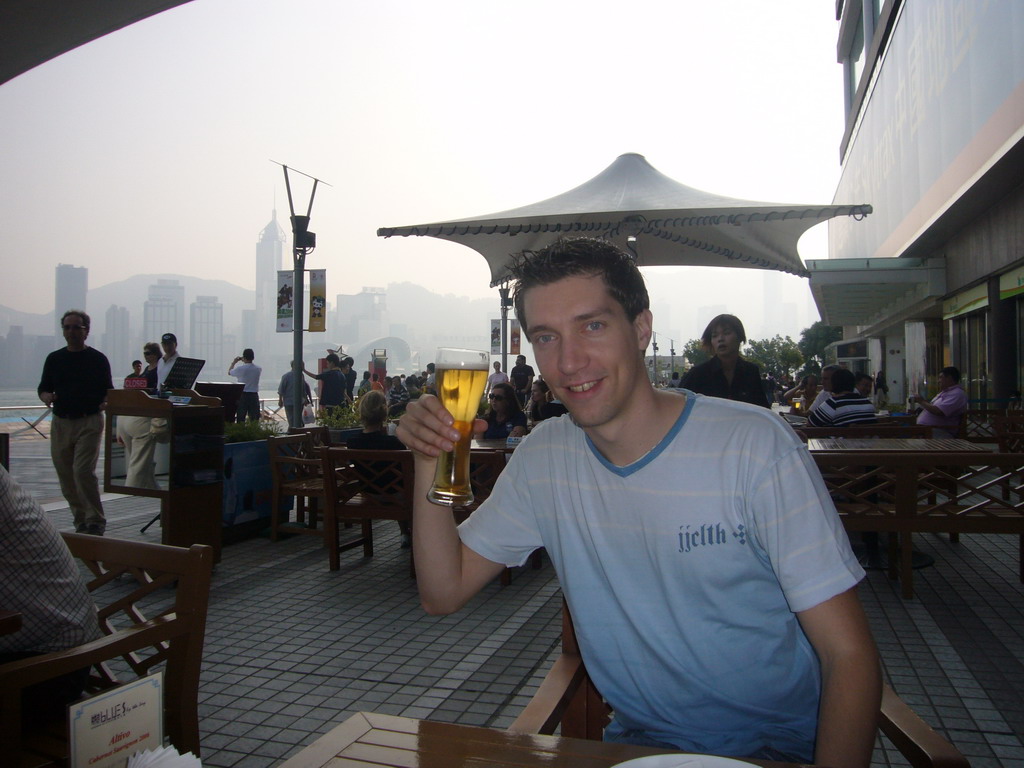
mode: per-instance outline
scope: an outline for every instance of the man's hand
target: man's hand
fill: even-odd
[[[436,458],[443,452],[451,451],[460,437],[459,431],[453,427],[454,420],[452,416],[442,405],[439,399],[432,395],[423,395],[417,400],[409,403],[405,412],[400,419],[396,434],[402,443],[421,458]]]
[[[40,399],[45,405],[50,406],[57,398],[56,394],[52,392],[42,392],[42,391],[38,393]]]

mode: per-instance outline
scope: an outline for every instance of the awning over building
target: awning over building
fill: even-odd
[[[863,336],[879,333],[896,322],[917,317],[938,316],[941,312],[941,299],[946,292],[945,267],[943,258],[922,259],[914,258],[878,258],[874,259],[824,259],[807,261],[812,294],[823,320],[830,325],[859,327]]]

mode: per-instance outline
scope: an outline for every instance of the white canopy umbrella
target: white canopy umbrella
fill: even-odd
[[[804,276],[810,275],[797,253],[797,240],[810,227],[838,215],[861,217],[871,212],[871,205],[792,205],[741,200],[705,192],[674,181],[656,170],[639,154],[631,153],[622,155],[596,177],[561,195],[516,209],[490,215],[415,226],[380,228],[377,236],[431,236],[463,244],[481,253],[489,264],[493,287],[507,280],[510,255],[523,250],[541,248],[564,236],[588,236],[605,238],[634,253],[640,266],[673,265],[723,266],[771,269]]]

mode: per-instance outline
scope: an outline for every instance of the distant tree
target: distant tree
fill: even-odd
[[[777,335],[771,339],[757,340],[750,340],[743,351],[743,356],[760,367],[762,374],[771,374],[776,380],[780,380],[784,374],[792,374],[804,363],[804,357],[795,341],[790,336],[784,337]]]
[[[682,352],[683,357],[693,366],[698,365],[709,360],[711,356],[705,349],[700,339],[690,339],[684,346]]]
[[[827,325],[822,321],[818,321],[802,331],[798,346],[806,362],[804,371],[817,373],[825,363],[825,350],[828,345],[843,338],[841,327]]]

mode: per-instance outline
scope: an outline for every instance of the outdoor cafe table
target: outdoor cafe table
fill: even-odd
[[[937,451],[958,452],[990,452],[990,448],[965,440],[953,439],[893,438],[812,438],[807,441],[808,448],[811,452],[854,451],[877,452],[933,452]]]
[[[280,768],[429,768],[608,768],[631,759],[672,752],[655,748],[549,736],[511,733],[503,730],[428,721],[375,713],[361,712],[351,717],[285,762]],[[751,765],[779,768],[794,768],[797,764],[757,760],[746,760]]]

